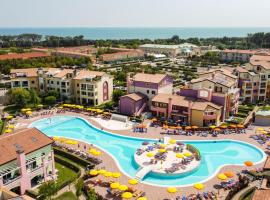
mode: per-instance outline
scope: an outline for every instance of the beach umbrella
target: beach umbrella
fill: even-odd
[[[211,125],[211,126],[208,127],[212,129],[216,128],[216,126],[215,125]]]
[[[43,106],[44,105],[40,104],[36,106],[39,108],[42,108]]]
[[[118,182],[114,182],[110,184],[110,188],[112,189],[116,189],[119,188],[120,184]]]
[[[239,125],[238,123],[237,128],[244,128],[244,125],[240,124]]]
[[[249,167],[253,166],[253,162],[251,161],[246,161],[244,162],[245,166]]]
[[[167,146],[164,144],[159,144],[159,148],[165,148]]]
[[[159,149],[158,152],[161,153],[165,153],[166,151],[166,149]]]
[[[190,130],[192,128],[190,126],[186,126],[185,128],[186,130]]]
[[[103,174],[105,177],[112,177],[112,172],[108,172],[108,171]]]
[[[172,139],[168,142],[171,144],[176,144],[176,140]]]
[[[125,192],[120,196],[124,199],[129,199],[133,197],[133,194],[129,192]]]
[[[117,172],[113,173],[112,172],[112,176],[113,178],[117,178],[121,177],[121,173]]]
[[[13,131],[11,129],[7,129],[6,128],[5,133],[11,133]]]
[[[98,175],[98,171],[96,170],[90,170],[89,174],[92,176],[94,176]]]
[[[182,129],[182,127],[181,126],[177,126],[176,129]]]
[[[11,115],[10,115],[5,118],[9,120],[13,118],[13,116]]]
[[[124,191],[128,190],[128,187],[125,185],[120,185],[118,188],[119,190]]]
[[[198,126],[193,126],[190,128],[194,129],[198,129]]]
[[[101,152],[100,151],[96,151],[92,153],[92,155],[97,156],[101,155]]]
[[[215,128],[214,131],[221,131],[221,129],[219,128]]]
[[[257,130],[260,131],[264,131],[264,128],[259,127]]]
[[[227,178],[227,176],[225,174],[222,173],[218,174],[218,177],[217,175],[218,179],[222,180],[226,180]]]
[[[16,128],[15,127],[14,125],[10,125],[8,126],[7,127],[7,128],[12,129]]]
[[[138,184],[138,180],[136,179],[132,179],[128,180],[128,183],[132,185],[134,185]]]
[[[60,137],[59,136],[55,136],[54,135],[53,140],[56,141],[60,140]]]
[[[21,112],[26,112],[27,110],[27,108],[23,108],[22,107]]]
[[[149,152],[148,154],[147,152],[147,157],[153,157],[155,155],[151,152]]]
[[[268,134],[268,132],[266,131],[260,131],[260,133],[264,134]]]
[[[91,148],[89,151],[89,153],[93,154],[91,153],[96,152],[96,149]]]
[[[154,118],[153,117],[152,122],[156,122],[157,120],[158,119]]]
[[[99,169],[101,170],[98,170],[98,173],[102,175],[106,173],[107,171],[103,169]]]
[[[178,158],[184,158],[184,155],[180,153],[177,153],[176,156]]]
[[[145,197],[140,197],[136,200],[147,200],[147,198]]]
[[[28,111],[27,110],[26,115],[32,115],[32,111]]]
[[[176,193],[177,191],[178,190],[174,187],[168,187],[167,190],[167,192],[172,193]]]
[[[228,127],[225,125],[219,126],[223,129],[226,129]]]
[[[224,173],[226,177],[231,178],[234,176],[234,173],[230,171]]]
[[[183,155],[187,157],[189,157],[193,155],[189,152],[185,152]]]
[[[164,130],[168,129],[168,126],[167,125],[163,125],[163,129],[166,129]]]
[[[231,124],[230,127],[233,128],[237,128],[237,126],[233,124]]]
[[[205,189],[204,188],[205,186],[201,183],[196,183],[192,186],[195,188],[199,190]]]

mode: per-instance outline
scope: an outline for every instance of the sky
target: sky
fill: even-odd
[[[0,27],[270,27],[270,0],[0,0]]]

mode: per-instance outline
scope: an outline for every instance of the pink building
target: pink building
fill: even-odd
[[[35,128],[24,130],[13,134],[1,136],[0,139],[0,188],[2,187],[20,194],[24,194],[27,189],[30,189],[45,181],[50,180],[55,178],[55,172],[54,155],[52,147],[53,140],[51,139]]]

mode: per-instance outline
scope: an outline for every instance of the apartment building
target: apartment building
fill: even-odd
[[[168,75],[164,74],[152,74],[138,73],[133,76],[127,75],[127,95],[120,97],[119,107],[120,113],[128,115],[139,115],[142,111],[151,106],[151,102],[152,98],[158,94],[162,93],[167,94],[173,94],[173,82],[172,78]]]
[[[191,80],[185,87],[181,88],[179,94],[183,96],[195,98],[205,99],[206,100],[222,107],[221,119],[224,120],[230,116],[238,112],[238,107],[239,103],[240,91],[238,87],[238,78],[229,71],[225,69],[216,69],[210,70],[199,74],[199,78]]]
[[[195,125],[200,127],[212,125],[219,125],[221,121],[222,106],[220,106],[205,100],[187,97],[177,95],[161,94],[157,94],[152,100],[152,104],[150,110],[154,116],[163,117],[176,120],[176,121],[180,120],[182,124],[191,125]]]
[[[235,49],[231,50],[227,49],[219,52],[220,60],[224,62],[236,62],[247,63],[249,62],[251,57],[255,54],[259,52],[258,50],[241,50]]]
[[[26,53],[12,53],[1,55],[0,56],[0,60],[4,60],[21,59],[27,59],[38,58],[42,58],[49,57],[50,55],[50,54],[43,52],[30,52]]]
[[[11,83],[11,88],[18,88],[18,87],[27,89],[34,88],[39,92],[58,91],[62,100],[67,100],[67,99],[76,101],[78,103],[94,106],[99,105],[106,102],[111,100],[113,89],[113,78],[109,75],[103,72],[99,72],[93,71],[72,69],[50,68],[31,68],[27,69],[12,69],[10,73]]]
[[[258,101],[265,101],[270,99],[270,56],[268,55],[255,55],[251,57],[250,62],[244,66],[238,67],[235,69],[234,73],[239,79],[239,83],[238,87],[240,88],[240,92],[241,100],[246,102],[253,103],[257,102]]]
[[[119,52],[113,53],[100,55],[100,61],[108,63],[111,62],[126,60],[130,59],[134,59],[143,58],[144,56],[144,52],[142,50],[138,50],[122,49],[112,49],[117,51]]]
[[[4,187],[9,190],[19,192],[20,194],[24,194],[26,190],[36,186],[42,182],[56,178],[55,173],[56,175],[54,159],[54,155],[52,147],[53,140],[51,139],[35,128],[25,130],[8,135],[0,136],[0,188]]]

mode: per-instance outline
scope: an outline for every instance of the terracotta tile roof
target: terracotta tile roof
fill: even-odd
[[[144,56],[144,52],[140,50],[124,50],[126,51],[121,51],[114,53],[108,54],[104,54],[100,56],[102,61],[112,61],[121,60],[129,58],[142,57]]]
[[[16,151],[19,150],[24,150],[25,154],[27,154],[37,150],[53,143],[53,140],[35,128],[31,128],[13,134],[2,136],[0,136],[0,165],[4,164],[13,160],[16,159],[17,155]]]
[[[256,50],[245,50],[233,49],[229,50],[231,49],[226,49],[221,52],[228,53],[232,53],[247,54],[254,54],[260,51]]]
[[[160,83],[166,76],[166,74],[149,74],[141,73],[137,73],[137,74],[133,76],[133,80],[136,81],[144,82],[153,83]]]
[[[66,75],[74,72],[74,70],[72,69],[57,69],[61,71],[57,72],[56,73],[54,76],[56,78],[62,78],[66,76]]]
[[[270,200],[270,190],[260,190],[256,189],[254,194],[253,195],[252,200]]]
[[[249,71],[242,67],[237,67],[236,70],[237,71],[241,73],[248,73]]]
[[[0,56],[0,60],[4,60],[17,59],[25,59],[38,58],[43,57],[47,57],[51,56],[46,53],[40,52],[31,52],[29,53],[19,53],[21,54],[16,53],[1,55]]]
[[[208,106],[212,107],[216,109],[221,109],[221,106],[219,106],[213,103],[206,101],[198,99],[185,97],[184,96],[174,95],[162,94],[158,94],[151,100],[155,102],[165,103],[169,104],[169,98],[173,99],[172,100],[172,104],[176,106],[189,107],[189,103],[191,103],[192,109],[197,110],[205,110]]]
[[[250,62],[253,65],[258,65],[266,69],[270,69],[270,57],[268,54],[267,56],[261,55],[255,55],[251,57]]]
[[[73,78],[76,80],[77,80],[93,77],[101,77],[106,74],[105,72],[95,71],[82,70],[78,72],[78,74]]]
[[[11,69],[10,74],[16,74],[14,75],[18,74],[22,74],[27,77],[37,77],[38,75],[37,73],[38,69],[36,68],[27,68],[25,69]]]
[[[123,98],[127,97],[135,101],[138,101],[147,97],[143,94],[139,92],[135,92],[137,93],[133,93],[122,96],[121,98]]]

